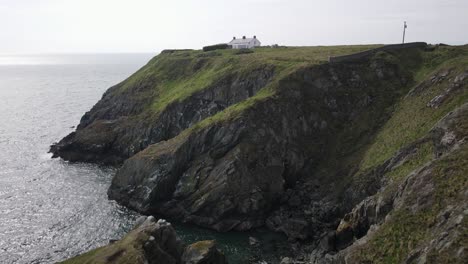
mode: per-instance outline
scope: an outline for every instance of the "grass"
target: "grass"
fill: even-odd
[[[410,173],[425,164],[433,159],[434,155],[434,148],[432,142],[426,142],[420,145],[414,154],[402,164],[386,174],[385,176],[390,179],[397,181],[402,179]]]
[[[142,245],[148,240],[149,236],[146,232],[139,232],[139,230],[133,230],[122,239],[112,244],[95,249],[67,260],[60,263],[67,264],[106,264],[110,263],[117,264],[125,264],[130,263],[141,264],[145,263],[146,259],[144,256],[144,252]]]
[[[417,214],[413,214],[407,210],[400,210],[392,215],[393,218],[391,222],[382,226],[375,237],[364,247],[358,252],[357,259],[354,259],[355,263],[364,263],[387,264],[400,263],[407,257],[408,253],[412,250],[423,240],[427,239],[428,235],[427,232],[428,228],[425,224],[432,221],[426,213],[422,212]]]
[[[424,141],[410,157],[402,164],[388,172],[383,176],[391,180],[383,195],[392,188],[395,193],[398,185],[403,182],[410,173],[432,161],[430,167],[431,179],[434,183],[434,201],[430,207],[415,211],[408,205],[392,212],[390,218],[370,237],[368,242],[359,246],[352,257],[352,262],[361,263],[402,263],[415,248],[433,239],[433,228],[437,217],[443,209],[450,205],[463,203],[463,191],[468,188],[467,180],[468,170],[468,147],[465,143],[460,149],[441,159],[433,161],[434,151],[432,141]],[[426,89],[404,97],[396,104],[391,117],[382,127],[366,150],[360,163],[360,168],[354,179],[359,180],[368,171],[378,166],[391,157],[400,149],[422,138],[427,137],[429,132],[438,121],[449,112],[468,101],[468,92],[466,88],[453,93],[437,110],[426,106],[431,99],[440,94],[449,86],[446,80],[438,84],[429,84]],[[468,50],[466,46],[457,48],[449,47],[441,47],[433,52],[424,52],[420,66],[412,70],[416,83],[426,81],[438,71],[451,69],[451,75],[446,79],[452,79],[458,74],[468,69]],[[429,263],[462,263],[450,250],[438,252],[429,252],[428,257]],[[468,131],[466,123],[462,122],[455,127],[457,134],[467,135]],[[460,235],[451,245],[451,250],[458,250],[465,243]],[[419,194],[415,193],[411,199],[417,202]]]
[[[389,221],[385,222],[366,244],[359,246],[356,253],[353,257],[353,261],[357,263],[389,263],[400,263],[407,258],[408,254],[412,250],[425,243],[428,243],[433,237],[434,233],[433,228],[438,216],[442,210],[449,205],[460,204],[464,203],[463,192],[468,189],[468,159],[468,145],[464,144],[461,148],[437,161],[430,167],[431,172],[431,180],[434,184],[434,201],[431,207],[414,212],[408,208],[401,208],[393,212]],[[452,242],[449,247],[439,252],[429,252],[428,257],[429,263],[461,263],[464,261],[458,258],[452,253],[464,245],[466,248],[466,242],[461,238],[467,234],[459,234],[459,237]],[[468,224],[465,220],[461,229],[466,230]],[[417,197],[412,197],[414,201],[417,201]]]
[[[429,101],[436,96],[442,93],[447,87],[446,83],[438,85],[431,85],[429,89],[416,96],[408,96],[401,100],[396,106],[391,118],[381,129],[364,155],[360,168],[361,172],[367,170],[381,164],[392,156],[401,148],[426,135],[435,124],[439,120],[446,114],[462,104],[468,101],[468,91],[465,90],[460,94],[453,96],[440,107],[436,109],[425,106]],[[452,76],[468,68],[468,48],[456,49],[458,56],[452,59],[454,52],[448,52],[445,46],[442,52],[429,53],[425,53],[423,67],[415,74],[417,80],[427,78],[436,72],[440,70],[453,68]],[[443,58],[444,54],[448,56],[448,61],[443,62]],[[463,50],[462,54],[459,50]]]
[[[421,81],[438,67],[444,67],[448,66],[454,62],[452,61],[458,61],[463,63],[463,60],[459,60],[460,58],[465,57],[465,62],[468,50],[468,45],[459,47],[448,47],[442,46],[437,48],[435,51],[431,52],[425,53],[423,58],[422,65],[418,70],[414,72],[416,81]]]
[[[349,54],[377,47],[381,45],[357,45],[353,46],[293,47],[271,48],[256,48],[253,53],[237,55],[235,50],[219,50],[211,52],[204,52],[200,50],[191,50],[177,51],[170,53],[163,53],[153,58],[148,64],[131,76],[121,84],[117,92],[121,94],[124,93],[128,96],[141,96],[153,99],[148,111],[159,113],[172,103],[182,101],[198,91],[208,88],[216,82],[234,74],[241,78],[254,70],[268,65],[275,67],[275,73],[279,75],[305,65],[323,63],[327,61],[329,56],[335,56]]]
[[[161,112],[168,105],[176,101],[181,101],[185,99],[194,93],[210,85],[215,81],[217,76],[225,74],[231,70],[230,66],[226,65],[226,67],[214,68],[205,69],[197,72],[188,78],[183,78],[176,80],[167,82],[160,88],[159,92],[160,94],[157,99],[153,102],[152,109],[157,112]]]
[[[432,88],[421,96],[405,98],[394,106],[395,102],[409,91],[410,87],[380,87],[375,94],[374,102],[370,107],[375,108],[363,114],[360,118],[347,126],[335,137],[340,139],[334,143],[334,156],[347,158],[338,160],[334,158],[319,168],[325,174],[334,174],[328,169],[338,167],[343,168],[353,166],[360,163],[359,169],[361,173],[381,164],[402,147],[425,135],[440,118],[455,107],[466,101],[467,94],[450,100],[440,108],[435,110],[427,107],[426,103],[443,90],[444,86]],[[187,134],[205,127],[213,123],[225,122],[237,118],[248,108],[263,100],[275,95],[280,80],[289,74],[307,65],[322,63],[327,60],[328,55],[340,55],[365,50],[377,46],[337,46],[333,47],[302,47],[273,49],[269,48],[256,49],[254,53],[242,55],[233,55],[235,51],[231,50],[216,51],[215,59],[229,61],[235,65],[257,65],[261,63],[265,65],[276,65],[276,74],[272,81],[252,97],[233,105],[222,111],[201,121],[182,133]],[[426,77],[432,72],[439,69],[450,67],[459,67],[466,64],[466,48],[456,48],[442,47],[432,52],[416,52],[412,49],[399,51],[395,53],[379,52],[374,58],[384,57],[386,61],[393,62],[412,74],[420,76],[423,71]],[[379,131],[374,139],[369,144],[370,135],[374,133],[372,127],[382,122],[385,116],[392,116]],[[413,168],[418,163],[409,163],[395,171],[390,177],[407,172]],[[202,52],[198,51],[192,51],[190,56],[194,58],[199,57]],[[183,98],[188,94],[175,96]],[[339,166],[331,163],[340,162]],[[236,69],[242,66],[236,66],[231,68]],[[192,91],[188,88],[182,91]],[[429,67],[436,67],[429,71]],[[417,81],[423,77],[416,77]],[[426,156],[421,158],[425,160]]]
[[[298,47],[278,48],[274,49],[270,48],[264,48],[256,49],[254,53],[248,55],[253,56],[247,60],[262,61],[267,64],[277,66],[277,72],[272,81],[252,97],[233,105],[211,117],[205,119],[195,125],[192,129],[200,129],[214,122],[227,121],[238,117],[246,109],[265,99],[274,95],[279,87],[279,81],[300,68],[316,64],[324,63],[328,60],[328,56],[338,56],[357,52],[373,48],[379,47],[379,45],[364,45],[360,46],[330,46],[324,47]],[[223,51],[228,54],[233,52],[232,50]]]

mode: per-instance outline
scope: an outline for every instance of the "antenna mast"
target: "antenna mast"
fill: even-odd
[[[404,21],[404,25],[403,38],[402,42],[404,45],[405,41],[405,33],[407,26],[406,21]]]

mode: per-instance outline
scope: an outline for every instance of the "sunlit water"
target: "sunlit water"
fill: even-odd
[[[107,244],[110,239],[118,239],[130,229],[138,215],[108,200],[106,193],[115,169],[80,163],[72,164],[56,159],[52,159],[47,153],[50,144],[59,140],[72,131],[79,122],[80,117],[96,103],[107,88],[121,81],[142,66],[151,58],[153,54],[109,54],[99,55],[0,56],[0,263],[49,263],[62,260],[99,246]],[[248,237],[254,235],[262,241],[261,247],[255,250],[255,254],[262,255],[262,259],[277,259],[282,251],[283,237],[266,232],[220,234],[191,226],[175,225],[180,237],[187,242],[204,239],[217,239],[220,245],[227,254],[232,263],[244,263],[251,257],[252,249],[248,242]]]

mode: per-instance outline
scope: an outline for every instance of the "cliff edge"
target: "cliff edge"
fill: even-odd
[[[144,214],[159,215],[221,231],[244,230],[265,226],[288,236],[299,260],[311,263],[369,263],[435,261],[448,263],[464,257],[466,249],[466,165],[465,143],[467,119],[468,47],[432,46],[420,43],[401,48],[368,52],[356,59],[327,63],[328,56],[346,55],[379,46],[353,46],[259,49],[247,54],[229,50],[207,52],[197,51],[166,51],[156,57],[127,80],[109,89],[91,111],[84,115],[76,131],[51,147],[54,156],[73,161],[121,164],[108,193],[110,198]]]

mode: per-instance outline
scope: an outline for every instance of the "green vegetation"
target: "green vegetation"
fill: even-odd
[[[432,142],[427,142],[419,146],[419,147],[413,155],[402,164],[393,170],[386,174],[386,178],[387,177],[394,180],[399,180],[406,176],[413,171],[420,167],[424,164],[432,160],[434,156],[434,151]]]
[[[224,49],[229,49],[230,47],[230,45],[226,44],[215,44],[217,45],[212,45],[203,47],[203,51],[205,52],[210,51]]]
[[[139,232],[138,230],[134,230],[129,233],[121,240],[109,245],[95,249],[67,260],[60,263],[67,264],[108,264],[106,263],[125,264],[130,263],[141,264],[145,263],[144,251],[142,246],[149,237],[145,232]]]
[[[329,56],[343,55],[378,47],[378,45],[358,45],[352,46],[306,47],[258,48],[253,53],[237,55],[238,51],[229,49],[206,52],[199,50],[174,50],[162,53],[154,58],[144,67],[119,85],[118,93],[124,93],[128,96],[138,96],[146,98],[152,98],[153,101],[148,111],[159,113],[172,103],[183,100],[196,92],[207,88],[216,82],[222,80],[230,75],[236,75],[241,77],[256,69],[267,66],[275,67],[275,75],[279,75],[305,65],[316,64],[326,62]],[[272,93],[263,93],[262,97]]]
[[[423,54],[423,58],[421,67],[414,72],[416,81],[422,81],[438,67],[442,67],[461,66],[466,65],[466,60],[468,49],[468,45],[457,47],[441,46],[436,48],[431,52],[427,52]]]
[[[376,236],[371,239],[365,247],[361,248],[358,252],[356,263],[373,263],[377,264],[382,263],[389,264],[396,263],[400,263],[407,257],[409,252],[415,248],[419,242],[427,238],[427,232],[428,226],[424,224],[430,221],[425,213],[413,214],[407,210],[401,210],[392,215],[393,219],[389,223],[382,226],[379,230]]]
[[[374,167],[364,169],[358,172],[354,178],[352,176],[343,178],[343,171],[355,172],[359,170],[359,166],[370,145],[375,144],[373,139],[379,130],[388,120],[392,116],[394,105],[398,103],[408,92],[413,86],[411,71],[419,65],[422,57],[425,52],[417,48],[412,48],[403,50],[384,52],[377,52],[371,59],[371,65],[380,65],[384,62],[388,70],[397,67],[402,79],[406,80],[404,86],[398,79],[391,82],[387,80],[384,81],[376,80],[372,77],[375,73],[366,66],[361,67],[354,67],[353,69],[361,78],[366,80],[366,84],[355,90],[348,90],[340,91],[344,94],[334,96],[343,96],[354,102],[363,103],[365,94],[373,101],[366,106],[365,111],[360,112],[351,120],[343,124],[342,120],[331,119],[331,122],[336,122],[333,126],[341,128],[338,132],[330,137],[327,149],[329,152],[327,158],[320,162],[319,166],[314,174],[314,178],[318,178],[326,182],[337,182],[337,177],[341,178],[336,188],[344,191],[353,182],[358,185],[367,186],[376,179],[369,179],[368,174]]]
[[[424,52],[421,67],[414,71],[415,79],[420,83],[405,97],[397,104],[391,118],[380,130],[366,151],[361,162],[360,172],[357,177],[363,177],[364,173],[381,164],[392,156],[400,149],[422,138],[428,138],[417,146],[416,152],[410,155],[404,163],[389,172],[384,176],[392,180],[383,193],[395,192],[399,184],[403,182],[410,173],[427,164],[426,170],[430,175],[430,179],[434,184],[434,190],[432,194],[430,206],[416,210],[409,205],[392,212],[390,218],[370,237],[368,242],[357,247],[356,253],[352,257],[352,261],[358,263],[401,263],[407,258],[409,253],[419,246],[430,242],[434,237],[434,224],[440,214],[448,205],[463,204],[463,193],[468,187],[468,159],[468,147],[465,143],[461,148],[438,160],[433,159],[433,144],[428,134],[435,124],[449,112],[455,109],[468,101],[468,92],[465,88],[454,92],[437,108],[428,107],[427,103],[436,96],[444,92],[449,86],[448,80],[452,80],[455,76],[468,69],[468,46],[462,47],[441,47],[432,52]],[[431,263],[463,263],[452,253],[460,248],[466,246],[466,233],[461,235],[442,251],[428,253],[427,260]],[[468,125],[466,118],[455,125],[454,129],[457,134],[464,135],[468,134]],[[431,78],[440,72],[448,75],[438,80]],[[407,199],[417,201],[419,193],[415,193]],[[466,220],[463,224],[466,228],[468,224]]]
[[[334,143],[334,156],[347,158],[338,160],[331,159],[320,168],[323,174],[333,174],[329,168],[346,168],[360,163],[358,176],[381,164],[392,156],[401,148],[426,135],[436,122],[442,117],[468,99],[467,93],[451,98],[439,108],[435,109],[425,106],[429,101],[446,89],[446,85],[429,86],[430,88],[415,96],[405,96],[412,87],[441,70],[454,68],[451,77],[467,66],[468,47],[439,47],[431,52],[416,52],[413,48],[396,52],[378,52],[373,59],[383,59],[390,63],[394,63],[415,76],[413,86],[403,87],[381,87],[372,105],[372,109],[350,124],[336,138],[341,139]],[[235,57],[235,50],[218,50],[210,56],[206,66],[198,72],[169,82],[157,89],[161,94],[153,104],[153,110],[161,111],[171,102],[183,100],[195,92],[204,89],[217,80],[221,79],[229,73],[238,72],[241,76],[263,65],[271,65],[275,67],[275,75],[271,82],[252,97],[233,105],[211,117],[205,119],[182,133],[186,135],[213,123],[231,120],[239,117],[244,110],[263,100],[275,95],[280,80],[297,70],[308,65],[324,63],[331,56],[343,55],[378,47],[378,45],[368,46],[297,47],[271,48],[257,48],[254,53]],[[404,164],[387,177],[397,178],[431,159],[429,144],[425,144],[422,151],[418,151],[416,159]],[[183,51],[161,58],[157,57],[150,64],[163,63],[167,60],[190,60],[195,64],[202,54],[209,54],[199,51]],[[377,126],[385,120],[385,116],[392,116],[381,128],[376,137],[368,137],[374,134],[373,129],[369,124]],[[341,164],[328,164],[337,161]],[[343,181],[343,187],[347,182]]]
[[[447,87],[446,83],[435,85],[430,85],[428,89],[424,90],[419,94],[406,96],[396,106],[391,118],[381,129],[366,152],[361,163],[361,171],[365,171],[378,165],[393,156],[396,151],[405,146],[426,135],[435,124],[439,120],[445,115],[468,100],[468,91],[464,91],[456,96],[452,96],[437,109],[427,107],[427,103],[433,98],[443,92]],[[459,48],[441,47],[441,51],[437,50],[432,52],[427,52],[423,53],[424,57],[423,65],[415,74],[417,80],[423,80],[430,82],[429,77],[440,71],[450,69],[454,69],[450,74],[452,77],[468,67],[468,47]]]
[[[447,205],[457,203],[463,203],[463,192],[468,189],[468,159],[468,147],[465,143],[462,148],[455,151],[451,154],[439,160],[435,161],[431,168],[431,179],[434,183],[435,188],[434,197],[434,201],[432,207],[414,212],[409,209],[403,208],[393,212],[389,221],[385,222],[371,238],[368,243],[359,247],[353,259],[356,263],[400,263],[407,257],[409,252],[423,243],[429,242],[434,234],[430,230],[434,225],[436,218]],[[430,263],[462,263],[462,260],[453,255],[447,250],[440,252],[429,252],[428,259]],[[452,242],[450,248],[457,250],[465,243],[462,239],[460,234],[460,238]],[[415,201],[418,197],[413,197]],[[466,220],[464,225],[467,226]]]

